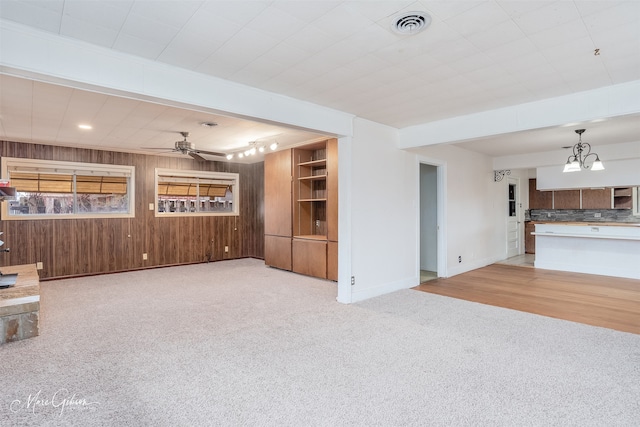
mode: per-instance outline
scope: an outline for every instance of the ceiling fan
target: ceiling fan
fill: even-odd
[[[175,147],[170,151],[175,152],[179,152],[182,154],[187,154],[193,158],[200,161],[205,161],[210,160],[200,155],[203,154],[218,157],[224,158],[225,154],[224,153],[201,150],[196,149],[195,143],[186,140],[190,133],[184,131],[179,133],[183,136],[183,140],[177,141],[175,143]],[[158,148],[152,148],[155,149],[160,149]]]

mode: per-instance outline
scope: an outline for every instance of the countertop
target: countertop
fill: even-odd
[[[35,264],[29,264],[25,265],[7,266],[0,267],[0,271],[4,274],[18,274],[17,282],[13,287],[2,289],[0,289],[0,301],[9,299],[33,296],[39,295],[39,277]]]

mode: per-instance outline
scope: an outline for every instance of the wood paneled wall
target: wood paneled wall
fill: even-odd
[[[188,157],[158,156],[1,141],[0,156],[65,161],[128,165],[135,166],[135,218],[112,219],[0,220],[0,231],[4,232],[5,247],[11,248],[11,253],[0,253],[0,266],[43,262],[40,278],[49,278],[123,271],[142,268],[248,257],[264,258],[264,166],[263,162],[248,165],[223,162],[198,162]],[[158,218],[148,208],[150,202],[156,204],[154,189],[154,171],[155,167],[174,169],[231,172],[240,174],[240,216]],[[142,253],[148,253],[148,260],[142,260]],[[224,252],[225,245],[229,247],[229,252]]]

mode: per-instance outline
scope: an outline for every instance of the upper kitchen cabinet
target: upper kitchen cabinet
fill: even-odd
[[[633,187],[625,187],[623,188],[617,187],[613,189],[613,209],[633,209]]]
[[[580,209],[580,190],[562,190],[558,191],[553,191],[553,202],[554,209]]]
[[[536,179],[529,179],[529,209],[553,209],[553,191],[541,191],[537,190],[536,185]]]
[[[603,188],[599,189],[582,189],[582,209],[610,209],[612,205],[612,190],[609,188]]]

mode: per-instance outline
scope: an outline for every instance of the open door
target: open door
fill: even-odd
[[[521,209],[519,183],[519,179],[515,178],[508,178],[508,203],[507,207],[508,211],[507,222],[507,258],[516,256],[522,253],[522,246],[520,229],[521,223],[520,215]]]

